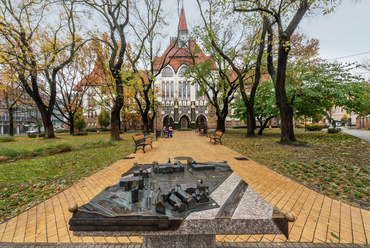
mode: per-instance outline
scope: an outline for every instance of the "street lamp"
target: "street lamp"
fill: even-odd
[[[157,123],[158,107],[158,101],[156,100],[154,100],[155,112],[155,134],[156,140],[157,142],[158,132],[157,127]]]

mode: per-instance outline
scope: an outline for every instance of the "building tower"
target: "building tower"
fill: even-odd
[[[193,83],[193,79],[185,77],[185,72],[187,68],[193,64],[193,58],[196,63],[201,63],[207,60],[212,60],[211,56],[206,56],[199,48],[196,43],[189,35],[184,8],[182,8],[178,28],[178,37],[171,37],[169,45],[161,57],[155,57],[154,68],[160,69],[160,66],[164,60],[166,65],[156,79],[156,86],[161,92],[158,100],[161,105],[161,109],[158,114],[160,120],[156,125],[161,126],[170,124],[175,128],[190,128],[203,127],[207,125],[212,128],[213,124],[216,125],[216,120],[209,120],[207,105],[207,99],[205,95],[201,96],[197,96],[199,84]]]

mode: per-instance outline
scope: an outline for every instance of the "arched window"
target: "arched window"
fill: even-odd
[[[173,77],[173,73],[171,69],[167,67],[167,68],[164,69],[162,73],[162,77]]]
[[[187,68],[188,67],[184,66],[179,70],[178,75],[180,77],[184,77],[185,76],[185,72]]]

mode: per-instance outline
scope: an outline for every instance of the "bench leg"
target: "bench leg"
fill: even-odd
[[[143,152],[146,153],[144,149],[145,149],[145,145],[143,145]]]
[[[136,145],[134,153],[135,154],[137,150],[137,145]]]

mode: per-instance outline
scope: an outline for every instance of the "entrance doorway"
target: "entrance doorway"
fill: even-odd
[[[168,127],[169,123],[173,128],[173,120],[171,116],[170,115],[166,115],[163,120],[163,124],[161,128],[161,130],[163,126],[164,126]]]
[[[204,115],[199,115],[196,122],[197,126],[197,130],[198,128],[199,130],[204,128],[207,124],[207,121]]]
[[[182,116],[180,120],[180,128],[182,129],[186,129],[190,127],[189,120],[187,117],[188,116]]]

